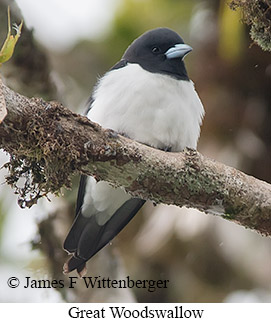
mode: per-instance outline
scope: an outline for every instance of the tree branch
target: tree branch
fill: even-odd
[[[159,203],[172,204],[179,206],[193,207],[205,212],[221,216],[266,235],[271,235],[271,185],[247,175],[231,167],[227,166],[203,156],[196,151],[188,149],[180,153],[174,153],[164,152],[128,139],[110,130],[105,130],[85,117],[76,114],[56,102],[46,102],[39,98],[30,99],[12,91],[3,84],[0,84],[0,94],[4,97],[8,113],[0,127],[0,146],[11,155],[11,161],[6,166],[11,171],[6,181],[15,187],[17,193],[21,195],[19,201],[22,206],[30,206],[42,196],[50,192],[56,192],[64,185],[69,187],[71,175],[77,172],[95,176],[97,180],[110,181],[112,185],[124,187],[130,194]],[[24,187],[19,187],[17,182],[22,175],[25,179]]]

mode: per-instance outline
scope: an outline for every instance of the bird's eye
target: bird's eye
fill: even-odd
[[[160,48],[155,46],[155,47],[152,48],[152,52],[155,53],[159,53],[161,51]]]

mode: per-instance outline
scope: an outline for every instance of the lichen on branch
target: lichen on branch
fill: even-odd
[[[269,0],[234,0],[229,3],[231,9],[235,10],[240,7],[243,17],[243,22],[250,26],[250,36],[263,50],[267,51],[271,51],[271,4]]]
[[[20,196],[20,206],[30,206],[49,192],[55,193],[59,191],[62,186],[70,186],[71,176],[76,172],[93,176],[98,180],[104,180],[117,187],[122,187],[131,195],[159,203],[172,204],[180,207],[184,206],[196,208],[204,212],[214,214],[243,225],[266,235],[271,235],[271,185],[243,173],[235,169],[205,157],[195,150],[187,149],[180,153],[173,153],[161,151],[126,138],[110,130],[106,130],[82,116],[76,114],[56,102],[46,102],[41,99],[30,99],[16,93],[5,86],[0,84],[7,108],[8,113],[0,127],[0,147],[7,151],[11,156],[11,160],[7,165],[10,171],[8,182],[14,186]],[[23,184],[19,185],[22,175],[24,179]]]

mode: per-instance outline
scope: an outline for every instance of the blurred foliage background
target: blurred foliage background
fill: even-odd
[[[241,22],[242,16],[240,11],[230,11],[226,0],[112,0],[115,10],[107,29],[101,36],[91,40],[79,37],[73,44],[63,48],[45,46],[42,39],[35,38],[35,30],[27,29],[27,21],[12,61],[4,65],[1,71],[6,83],[19,92],[29,96],[42,96],[46,99],[59,100],[76,112],[82,112],[98,76],[102,74],[118,61],[131,41],[147,30],[160,26],[170,27],[179,33],[194,50],[185,60],[190,77],[193,81],[205,107],[206,113],[199,143],[198,150],[205,155],[232,166],[267,182],[271,181],[271,53],[263,51],[251,41],[246,25]],[[0,187],[0,302],[23,301],[124,301],[153,302],[271,302],[271,242],[269,237],[264,237],[225,220],[190,209],[153,205],[148,203],[118,237],[88,263],[88,276],[98,275],[121,278],[129,275],[134,279],[169,279],[169,287],[150,293],[143,289],[135,289],[131,291],[93,290],[79,289],[74,291],[7,289],[6,279],[11,276],[30,276],[37,279],[63,279],[61,267],[67,256],[61,249],[61,244],[72,220],[77,191],[77,177],[72,191],[63,191],[63,197],[52,197],[52,202],[42,201],[30,210],[20,210],[16,204],[16,198],[6,184]],[[0,0],[0,41],[5,39],[7,1]],[[20,12],[12,1],[13,17],[19,17]],[[48,3],[53,14],[56,9],[54,2]],[[1,165],[8,159],[3,152],[1,156]],[[37,12],[38,19],[43,19],[43,12]],[[17,1],[24,14],[22,1]],[[3,184],[5,173],[0,176]],[[62,20],[61,14],[55,19]],[[105,6],[104,0],[99,6]]]

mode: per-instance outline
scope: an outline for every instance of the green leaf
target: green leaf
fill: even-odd
[[[9,60],[12,56],[14,51],[15,46],[21,34],[21,30],[23,25],[23,19],[21,22],[19,26],[18,27],[15,23],[13,26],[13,28],[16,32],[15,36],[11,34],[12,28],[11,29],[10,16],[10,9],[8,6],[8,33],[5,41],[0,51],[0,66],[5,62]]]

